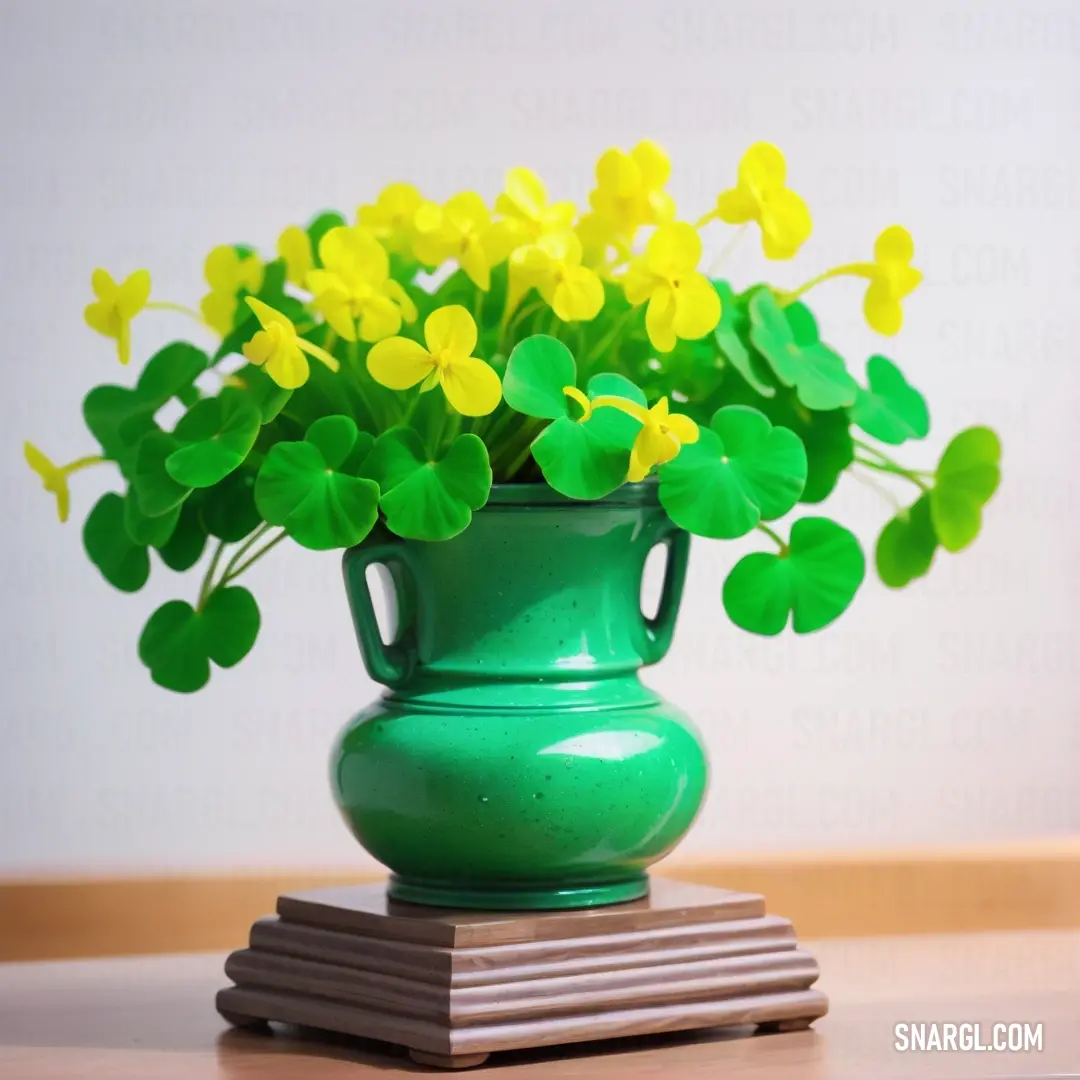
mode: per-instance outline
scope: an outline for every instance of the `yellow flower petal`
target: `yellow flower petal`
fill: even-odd
[[[247,342],[242,345],[242,353],[249,362],[257,366],[265,364],[273,352],[275,344],[274,339],[268,331],[260,330]]]
[[[463,249],[458,254],[458,260],[461,267],[476,286],[482,291],[487,291],[490,287],[490,271],[491,263],[483,246],[478,238],[468,237],[465,242]]]
[[[331,353],[299,336],[296,341],[297,347],[301,349],[304,353],[317,359],[332,371],[336,372],[340,370],[340,365],[338,361]]]
[[[149,299],[151,288],[151,277],[149,271],[140,268],[129,275],[119,287],[117,294],[116,303],[121,318],[130,320],[144,308]]]
[[[786,162],[783,154],[775,145],[765,142],[759,142],[752,145],[744,154],[738,166],[738,184],[757,198],[782,189],[786,182]]]
[[[369,230],[356,226],[338,226],[327,231],[319,242],[319,257],[325,267],[339,276],[351,294],[360,286],[380,287],[389,276],[389,261],[386,251]]]
[[[549,302],[556,315],[564,322],[587,321],[595,318],[603,307],[604,299],[603,283],[595,272],[587,268],[579,266],[570,266],[563,269],[561,280],[556,284]]]
[[[906,228],[898,225],[893,225],[882,231],[875,241],[874,250],[874,260],[883,266],[894,264],[908,264],[914,256],[914,245],[912,236]]]
[[[787,259],[793,257],[812,232],[812,219],[804,200],[794,192],[786,188],[775,194],[763,208],[760,219],[764,254],[771,259]]]
[[[101,300],[88,304],[84,311],[84,319],[88,326],[104,336],[114,338],[118,337],[120,323],[119,316],[113,303]]]
[[[462,305],[447,305],[432,312],[424,322],[424,337],[431,355],[444,355],[456,358],[468,358],[476,345],[478,337],[476,325],[471,314]]]
[[[409,389],[426,378],[436,367],[433,357],[418,342],[402,337],[389,337],[373,345],[367,356],[367,369],[376,382],[393,390]]]
[[[742,188],[734,188],[721,193],[717,200],[716,216],[727,224],[742,224],[755,220],[758,212],[758,205],[749,192]]]
[[[42,481],[44,489],[56,497],[58,518],[62,524],[69,517],[70,495],[65,472],[44,455],[39,449],[26,440],[23,447],[25,460]]]
[[[640,172],[642,182],[646,189],[654,190],[663,187],[669,180],[671,169],[670,159],[659,145],[649,140],[642,140],[635,146],[630,155]]]
[[[695,340],[704,336],[714,329],[720,318],[721,306],[719,297],[709,280],[703,274],[691,273],[680,279],[677,289],[673,291],[675,310],[673,328],[676,335],[685,340]]]
[[[244,300],[255,314],[257,319],[264,330],[269,330],[271,326],[279,326],[290,334],[295,336],[295,327],[289,318],[269,305],[253,296],[248,296]]]
[[[499,196],[495,207],[501,212],[523,217],[535,222],[539,220],[545,209],[547,202],[547,194],[542,179],[529,168],[517,167],[509,169],[506,175],[505,194]]]
[[[413,323],[418,317],[418,311],[415,304],[402,285],[396,280],[392,278],[385,283],[384,290],[385,294],[399,307],[402,317],[406,323]]]
[[[310,239],[306,231],[295,225],[290,225],[282,232],[277,241],[277,253],[285,260],[287,280],[298,286],[305,287],[308,275],[314,267],[314,258]]]
[[[295,341],[282,344],[276,349],[265,365],[266,372],[281,388],[291,390],[299,388],[307,382],[310,375],[310,366],[305,356]]]
[[[337,289],[327,289],[316,294],[314,302],[314,308],[323,315],[326,321],[338,336],[347,341],[357,341],[356,323],[348,296],[345,292]],[[318,271],[313,271],[309,278],[313,278]]]
[[[401,329],[402,317],[401,312],[397,305],[385,295],[375,295],[360,304],[360,314],[358,328],[358,335],[361,340],[368,342],[376,342],[396,334]]]
[[[240,285],[240,259],[232,245],[219,245],[210,251],[204,263],[204,276],[212,291],[230,293],[235,293]]]
[[[651,343],[659,352],[668,352],[674,349],[677,340],[674,328],[674,322],[676,311],[676,304],[671,286],[664,284],[652,292],[646,312],[646,330]]]
[[[690,417],[680,414],[670,414],[664,422],[664,427],[679,440],[680,444],[691,444],[698,441],[700,432],[697,425]]]
[[[115,301],[118,290],[118,286],[110,274],[102,268],[97,268],[91,273],[91,284],[94,294],[99,300],[110,304]]]
[[[234,293],[212,291],[202,298],[200,302],[200,311],[205,321],[219,334],[223,337],[232,330],[238,303]]]
[[[903,320],[902,304],[893,294],[886,281],[874,280],[869,284],[864,297],[863,310],[868,325],[877,332],[886,336],[892,336],[900,331]]]
[[[694,270],[701,258],[702,247],[700,238],[694,227],[684,222],[673,222],[658,227],[649,240],[646,251],[647,264],[654,273],[669,279]]]
[[[495,370],[482,360],[467,355],[448,361],[440,370],[440,381],[449,403],[464,416],[482,416],[491,413],[499,404],[502,394],[499,377]]]

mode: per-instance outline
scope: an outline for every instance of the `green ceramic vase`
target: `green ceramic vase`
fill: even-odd
[[[494,909],[574,908],[631,900],[647,893],[646,868],[680,841],[700,809],[708,779],[702,740],[688,718],[639,681],[638,668],[660,661],[668,650],[685,577],[690,535],[672,524],[658,502],[654,483],[626,486],[602,502],[571,502],[543,485],[497,485],[466,531],[445,543],[410,541],[379,531],[345,554],[343,573],[367,672],[389,688],[381,699],[354,718],[340,733],[330,764],[335,798],[353,835],[392,872],[390,890],[396,899],[443,906]],[[384,564],[394,585],[398,625],[393,642],[383,643],[373,609],[366,570]],[[643,616],[639,597],[646,556],[659,543],[669,548],[661,600],[655,618]]]

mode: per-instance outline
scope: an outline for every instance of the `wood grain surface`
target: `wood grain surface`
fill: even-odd
[[[830,1013],[807,1031],[756,1038],[712,1030],[509,1052],[491,1058],[476,1074],[477,1080],[736,1080],[965,1080],[1076,1075],[1080,1069],[1080,932],[1040,931],[825,940],[811,944],[823,972],[821,983],[830,998]],[[214,991],[221,985],[222,954],[0,965],[0,1075],[9,1080],[356,1080],[379,1076],[428,1075],[399,1049],[381,1042],[343,1037],[323,1041],[304,1029],[279,1028],[273,1037],[228,1028],[214,1010]],[[899,1053],[894,1049],[894,1024],[905,1021],[990,1023],[1003,1020],[1041,1022],[1045,1033],[1042,1053]]]

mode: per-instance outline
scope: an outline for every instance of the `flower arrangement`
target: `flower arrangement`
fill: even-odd
[[[927,404],[890,358],[870,356],[862,384],[820,332],[801,296],[825,280],[852,275],[866,282],[862,308],[870,328],[887,337],[901,330],[904,303],[921,281],[908,231],[893,225],[878,235],[871,258],[826,271],[792,292],[757,283],[740,290],[702,272],[702,230],[736,225],[736,239],[755,223],[768,259],[791,260],[812,233],[807,205],[786,183],[785,157],[772,145],[758,142],[742,156],[735,183],[695,225],[679,220],[666,186],[671,168],[662,149],[648,141],[601,155],[587,213],[548,198],[543,182],[527,168],[511,169],[492,209],[472,191],[436,204],[407,183],[391,184],[350,223],[335,212],[283,231],[270,261],[246,245],[218,246],[205,261],[208,291],[197,310],[152,300],[150,273],[139,269],[118,284],[104,269],[94,271],[86,323],[115,342],[121,365],[130,362],[132,319],[153,308],[184,311],[218,342],[211,353],[185,340],[169,344],[150,358],[133,386],[100,385],[86,395],[82,413],[101,451],[59,467],[28,442],[25,456],[67,519],[70,475],[99,462],[114,463],[124,490],[103,495],[85,520],[85,552],[111,585],[133,593],[148,581],[151,548],[172,570],[189,571],[213,545],[193,601],[171,600],[149,616],[137,650],[157,684],[191,692],[208,682],[212,665],[231,667],[250,651],[261,623],[257,601],[236,580],[286,538],[314,550],[358,545],[377,524],[401,537],[441,542],[463,531],[497,482],[544,482],[571,500],[600,500],[624,484],[657,477],[659,499],[674,523],[702,537],[731,540],[757,530],[772,548],[737,561],[723,587],[723,605],[734,624],[757,634],[818,631],[844,612],[864,578],[866,559],[853,533],[825,516],[799,517],[784,536],[771,525],[803,503],[822,503],[848,468],[903,481],[915,499],[889,519],[876,543],[876,568],[885,584],[898,588],[927,573],[939,547],[955,553],[973,542],[999,478],[1000,445],[992,430],[974,426],[952,439],[932,473],[904,466],[883,449],[928,436]],[[186,410],[170,430],[159,415],[174,400]]]

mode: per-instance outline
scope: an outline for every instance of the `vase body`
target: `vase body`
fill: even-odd
[[[700,808],[707,782],[706,760],[699,736],[688,718],[639,681],[638,668],[661,659],[668,649],[685,573],[690,538],[667,519],[650,484],[628,486],[599,503],[573,503],[541,485],[499,485],[464,533],[435,544],[375,533],[344,556],[346,585],[366,667],[389,690],[341,730],[330,768],[335,798],[347,824],[361,844],[392,871],[390,893],[397,899],[450,907],[529,909],[577,907],[635,899],[648,891],[645,869],[681,840]],[[383,644],[373,613],[366,572],[375,563],[389,569],[399,620],[394,642]],[[641,584],[646,556],[659,543],[669,548],[661,605],[653,619],[641,614]]]

